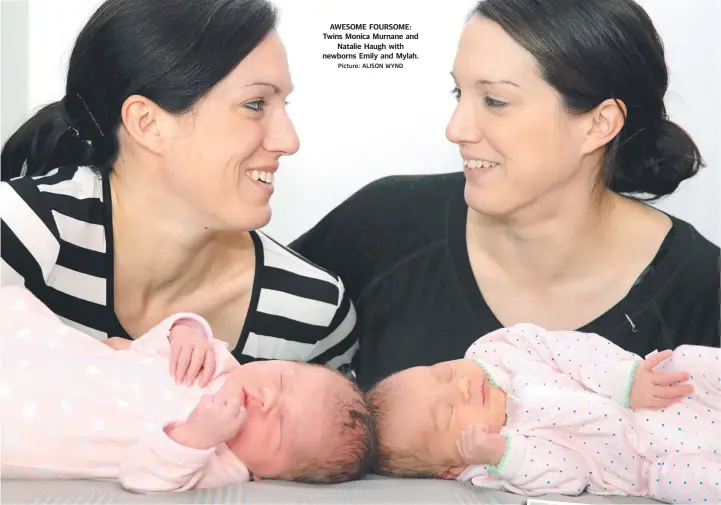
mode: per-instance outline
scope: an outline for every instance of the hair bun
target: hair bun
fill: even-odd
[[[654,200],[674,192],[683,181],[692,177],[704,166],[700,152],[688,133],[674,122],[663,119],[656,128],[643,130],[631,135],[625,139],[621,138],[621,143],[618,148],[616,163],[617,167],[609,184],[610,189],[619,193],[640,193],[650,195],[646,200]]]

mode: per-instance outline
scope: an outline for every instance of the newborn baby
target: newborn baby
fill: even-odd
[[[125,488],[137,492],[174,491],[217,486],[261,478],[281,479],[320,483],[342,482],[362,475],[369,458],[369,432],[367,414],[361,392],[339,372],[319,365],[282,361],[255,362],[240,366],[223,343],[212,338],[208,324],[195,314],[175,314],[132,343],[127,350],[117,350],[67,326],[25,289],[9,287],[0,290],[0,423],[2,427],[2,476],[18,478],[65,478],[118,480]]]
[[[720,503],[721,490],[721,349],[689,345],[650,355],[646,361],[597,335],[574,332],[551,332],[527,323],[489,333],[471,346],[464,359],[404,370],[382,381],[367,394],[367,402],[377,422],[379,454],[374,469],[379,473],[392,476],[430,477],[468,481],[475,485],[532,496],[550,493],[577,495],[585,491],[599,495],[644,496],[667,502]]]

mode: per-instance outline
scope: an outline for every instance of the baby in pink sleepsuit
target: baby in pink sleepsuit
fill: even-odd
[[[2,428],[2,462],[0,473],[9,478],[65,478],[118,480],[125,488],[136,492],[180,491],[198,487],[211,487],[261,478],[283,479],[323,483],[351,480],[363,473],[369,454],[367,411],[360,391],[341,374],[324,366],[282,361],[258,362],[240,366],[221,341],[213,339],[207,322],[194,314],[176,314],[130,344],[128,350],[117,350],[67,326],[25,289],[9,286],[0,290],[0,424]]]
[[[396,476],[431,477],[469,481],[475,485],[531,496],[550,494],[578,495],[585,491],[598,495],[645,496],[666,502],[721,503],[721,349],[688,345],[648,356],[646,361],[597,335],[574,332],[551,332],[527,323],[489,333],[471,346],[463,359],[404,370],[385,379],[367,393],[367,403],[377,421],[379,454],[374,468],[381,474]]]

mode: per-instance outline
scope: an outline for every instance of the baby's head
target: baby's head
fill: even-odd
[[[318,365],[286,361],[260,361],[244,365],[230,374],[218,394],[227,397],[240,397],[247,410],[246,420],[240,434],[228,443],[229,447],[249,469],[255,478],[278,479],[312,483],[334,483],[357,479],[369,470],[372,456],[372,431],[370,427],[370,417],[361,392],[354,383],[334,369]]]
[[[483,423],[493,432],[498,432],[505,423],[506,413],[506,396],[503,391],[491,385],[484,371],[473,359],[461,359],[436,364],[432,366],[411,368],[397,373],[383,380],[366,394],[366,400],[376,425],[377,449],[373,470],[382,475],[398,477],[433,478],[456,478],[466,467],[458,451],[456,443],[464,429],[474,423]]]

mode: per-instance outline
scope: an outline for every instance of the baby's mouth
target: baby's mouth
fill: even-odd
[[[484,379],[482,383],[481,388],[482,404],[484,404],[485,406],[486,400],[486,379]]]

